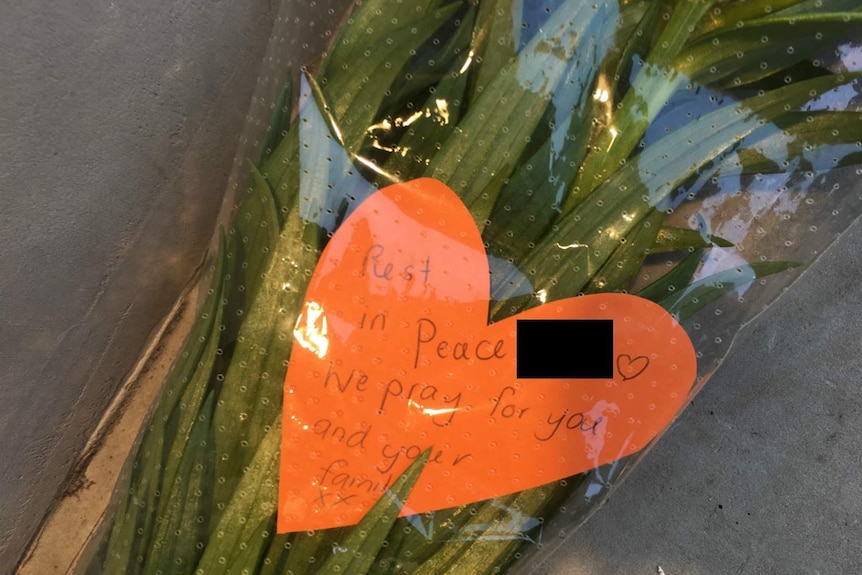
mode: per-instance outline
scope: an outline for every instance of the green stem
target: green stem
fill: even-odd
[[[675,70],[667,66],[681,50],[692,33],[696,25],[714,2],[703,0],[680,0],[647,59],[647,63],[638,75],[623,99],[618,112],[611,119],[606,129],[598,135],[581,167],[581,173],[569,198],[564,204],[563,211],[570,210],[576,202],[592,192],[626,161],[660,111],[685,79]]]

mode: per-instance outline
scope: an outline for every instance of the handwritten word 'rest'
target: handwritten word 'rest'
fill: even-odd
[[[417,323],[414,368],[417,368],[424,353],[434,356],[441,360],[455,360],[470,361],[474,359],[484,361],[504,358],[506,354],[503,350],[505,339],[498,339],[494,341],[481,338],[478,342],[468,341],[454,341],[443,338],[438,338],[438,331],[435,322],[428,318],[420,318]]]
[[[428,284],[431,270],[430,265],[430,256],[415,262],[404,265],[397,264],[385,255],[385,247],[380,244],[373,244],[367,250],[362,262],[361,276],[366,276],[370,274],[377,278],[389,281],[401,280],[407,282],[413,281],[417,276],[423,279],[423,284]]]

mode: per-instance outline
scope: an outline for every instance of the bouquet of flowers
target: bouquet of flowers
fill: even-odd
[[[765,233],[807,206],[844,206],[838,186],[825,185],[838,169],[856,164],[862,152],[862,121],[851,105],[859,76],[841,66],[840,53],[862,26],[859,2],[840,0],[364,0],[354,5],[324,55],[297,75],[286,69],[287,82],[274,105],[260,158],[248,161],[249,183],[212,258],[211,283],[194,326],[145,428],[85,573],[112,574],[498,573],[537,550],[541,534],[561,512],[569,523],[579,522],[635,458],[628,452],[583,473],[487,499],[412,514],[402,508],[434,455],[433,441],[420,439],[358,522],[278,533],[277,516],[287,505],[282,441],[293,404],[283,400],[286,378],[300,347],[317,352],[327,327],[310,297],[328,246],[386,186],[433,180],[457,194],[481,237],[490,272],[488,322],[495,323],[545,304],[588,294],[629,292],[658,305],[688,330],[699,356],[701,376],[712,370],[720,333],[734,333],[744,318],[741,314],[719,317],[709,306],[731,293],[738,303],[752,281],[787,276],[810,254],[790,249],[814,223],[782,226],[780,235]],[[757,311],[751,302],[774,297],[775,288],[738,305]],[[386,268],[381,249],[368,257]],[[711,320],[724,327],[710,331],[701,325]],[[422,266],[398,272],[419,277]],[[759,249],[775,236],[775,250]]]

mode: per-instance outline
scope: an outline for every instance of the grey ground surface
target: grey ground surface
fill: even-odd
[[[11,573],[116,389],[135,362],[147,338],[201,262],[214,225],[278,3],[265,0],[235,3],[192,0],[88,1],[0,0],[0,353],[0,574]]]
[[[858,221],[797,283],[739,336],[725,362],[675,424],[602,509],[546,564],[549,573],[572,575],[655,575],[660,565],[665,575],[726,575],[747,574],[840,575],[862,573],[862,373],[862,250],[862,226]]]

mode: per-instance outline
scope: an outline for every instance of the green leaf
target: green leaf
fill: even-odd
[[[836,12],[857,11],[862,10],[862,6],[860,6],[858,0],[805,0],[805,1],[793,3],[794,5],[774,13],[777,15],[791,15],[830,12]],[[782,0],[783,5],[786,0]],[[759,0],[763,2],[766,0]]]
[[[657,210],[653,210],[627,234],[622,242],[584,288],[583,292],[588,294],[628,289],[642,265],[644,260],[651,252],[651,248],[655,243],[661,229],[660,226],[665,216],[664,212]]]
[[[180,401],[168,419],[163,443],[165,452],[160,490],[167,495],[173,491],[177,482],[184,479],[181,470],[183,464],[187,459],[186,454],[189,450],[195,458],[194,452],[197,448],[192,443],[191,435],[194,427],[198,425],[202,413],[207,421],[211,420],[212,406],[208,411],[201,408],[205,399],[212,396],[207,384],[210,378],[218,350],[219,340],[218,331],[222,323],[222,313],[223,307],[219,306],[216,314],[213,330],[209,335],[206,347],[195,372]],[[157,508],[159,516],[163,514],[165,506],[168,502],[165,496]]]
[[[774,124],[759,128],[743,141],[740,149],[722,159],[715,171],[722,176],[786,173],[795,170],[803,170],[819,172],[862,162],[862,116],[854,112],[813,111],[809,112],[788,112],[775,119]]]
[[[281,418],[277,417],[271,424],[246,470],[242,474],[240,479],[216,525],[212,526],[209,542],[194,572],[200,575],[225,575],[239,573],[244,569],[254,572],[264,550],[260,541],[262,533],[272,527],[277,507],[277,483],[279,459],[279,445],[281,433]],[[254,545],[254,554],[243,553],[249,544]]]
[[[318,225],[321,235],[318,241],[322,247],[330,234],[334,233],[346,215],[374,191],[374,186],[364,178],[354,164],[355,155],[349,153],[339,140],[338,126],[334,118],[325,112],[328,108],[325,96],[312,77],[303,75],[300,117],[300,138],[302,142],[299,158],[301,170],[297,201],[301,220]]]
[[[584,161],[576,187],[578,191],[564,206],[564,210],[573,209],[575,201],[589,194],[612,174],[629,156],[649,126],[684,79],[669,65],[681,50],[696,25],[714,2],[705,0],[680,0],[676,4],[668,22],[655,43],[646,63],[641,69],[606,128],[591,142],[591,152]]]
[[[520,24],[522,20],[523,6],[522,0],[489,0],[479,2],[479,10],[472,44],[473,60],[473,68],[470,89],[470,101],[479,96],[515,57],[520,41]]]
[[[152,548],[147,555],[146,567],[148,573],[162,573],[166,575],[183,575],[190,572],[196,564],[208,539],[208,519],[211,502],[213,479],[211,475],[214,467],[211,421],[214,404],[214,395],[210,392],[196,415],[193,427],[188,437],[188,450],[182,458],[174,481],[164,483],[166,506],[158,511],[159,520]]]
[[[662,227],[655,239],[655,242],[649,251],[651,255],[687,250],[714,247],[732,247],[732,242],[718,236],[708,235],[699,230],[685,228],[671,227]]]
[[[288,68],[284,82],[275,103],[273,105],[261,152],[261,162],[267,159],[273,152],[283,137],[287,135],[291,120],[293,92],[292,88],[293,76],[292,70]]]
[[[402,546],[402,555],[395,567],[394,572],[405,571],[399,566],[402,562],[410,569],[413,575],[436,575],[450,572],[448,566],[469,550],[474,540],[472,536],[490,526],[500,522],[502,518],[506,518],[505,509],[516,500],[516,495],[508,495],[486,502],[482,502],[475,505],[465,506],[455,509],[464,515],[464,521],[453,530],[449,538],[442,540],[445,544],[440,547],[431,555],[422,554],[417,558],[412,557],[421,550],[422,541],[418,539],[419,548],[414,550],[413,546]]]
[[[583,480],[583,476],[577,476],[563,481],[549,484],[485,502],[479,506],[469,520],[442,549],[420,564],[412,575],[430,575],[472,573],[502,573],[516,557],[517,551],[526,544],[534,544],[540,542],[543,521],[546,514],[556,512],[565,499]]]
[[[278,280],[264,282],[244,318],[216,408],[215,425],[217,461],[216,466],[215,517],[230,499],[238,482],[245,476],[244,469],[263,449],[261,442],[280,413],[284,379],[292,342],[293,332],[311,273],[317,263],[319,234],[318,227],[303,223],[296,208],[290,213],[281,236],[273,251],[267,276]]]
[[[636,295],[655,302],[659,302],[664,298],[678,292],[688,286],[697,270],[700,265],[704,251],[701,249],[697,249],[689,254],[678,263],[668,272],[639,291]]]
[[[457,540],[462,528],[486,502],[480,502],[472,505],[466,505],[435,511],[429,520],[425,520],[421,515],[417,515],[399,518],[387,538],[387,546],[381,550],[369,575],[381,575],[393,573],[411,573],[453,540]]]
[[[440,153],[435,156],[425,174],[447,183],[459,195],[472,212],[480,232],[484,228],[500,188],[488,189],[492,182],[502,186],[502,179],[510,174],[551,99],[558,83],[572,65],[572,56],[582,43],[595,41],[594,37],[585,35],[588,30],[595,29],[595,37],[602,38],[604,26],[613,24],[615,17],[604,4],[599,6],[584,3],[579,0],[568,0],[553,13],[541,32],[537,34],[512,63],[502,70],[475,101]]]
[[[711,160],[772,119],[822,93],[853,78],[850,74],[816,79],[796,84],[720,108],[695,120],[648,147],[634,160],[627,163],[585,201],[563,216],[553,230],[518,266],[527,276],[541,280],[544,284],[533,287],[546,289],[550,301],[578,293],[606,261],[619,242],[651,209],[663,202],[674,189]]]
[[[281,575],[289,571],[284,567],[288,557],[292,555],[293,542],[294,534],[286,534],[275,534],[271,539],[266,553],[261,563],[260,571],[258,575]],[[299,571],[293,570],[294,574]]]
[[[386,97],[388,89],[417,49],[439,28],[445,24],[460,8],[459,2],[435,10],[436,0],[421,0],[394,2],[383,0],[369,0],[358,7],[335,41],[319,75],[318,80],[340,131],[346,150],[353,152],[358,151],[368,128],[373,124]]]
[[[276,527],[276,518],[274,512],[268,521],[260,522],[257,527],[248,538],[242,541],[230,561],[230,568],[227,573],[254,574],[259,574],[264,553],[274,536],[274,531]]]
[[[274,197],[267,181],[255,167],[250,165],[251,182],[234,215],[227,246],[225,284],[223,290],[224,308],[223,319],[224,323],[223,330],[218,338],[222,350],[231,350],[235,343],[244,315],[252,304],[260,286],[265,280],[264,274],[273,248],[278,239],[280,224]],[[216,359],[213,372],[221,375],[225,373],[230,355],[222,353]],[[217,380],[214,387],[221,388]]]
[[[565,194],[570,188],[588,148],[595,117],[599,114],[598,103],[594,96],[596,76],[607,53],[611,36],[599,33],[604,21],[596,17],[592,26],[583,32],[585,39],[578,48],[578,65],[568,71],[560,82],[562,90],[553,96],[549,108],[553,132],[531,156],[525,159],[501,185],[499,193],[483,233],[490,255],[506,259],[517,260],[546,233],[551,223],[558,217]],[[491,198],[491,192],[484,192]]]
[[[439,149],[440,143],[448,138],[460,121],[466,106],[466,92],[469,75],[464,69],[472,56],[463,54],[452,62],[447,72],[434,87],[433,91],[419,108],[410,108],[400,117],[394,120],[394,127],[387,124],[384,132],[403,131],[403,136],[394,143],[390,143],[385,139],[391,135],[383,132],[379,138],[384,140],[382,146],[389,144],[389,156],[383,167],[390,180],[409,180],[420,176]],[[459,30],[463,31],[472,30],[476,10],[471,8],[460,23]]]
[[[322,565],[333,553],[333,548],[337,546],[347,528],[337,528],[294,533],[291,549],[285,560],[283,569],[278,573],[294,573],[319,572],[318,565]]]
[[[359,5],[338,34],[317,78],[329,107],[323,111],[334,118],[340,134],[338,138],[349,152],[357,153],[366,137],[366,133],[390,95],[389,88],[412,56],[431,35],[459,10],[459,3],[450,4],[437,11],[438,0],[422,0],[412,1],[369,0]],[[300,169],[299,154],[300,146],[298,125],[294,124],[264,165],[263,173],[272,186],[279,209],[286,210],[291,207],[298,189]]]
[[[735,26],[739,23],[743,23],[760,18],[772,16],[779,12],[804,2],[800,0],[750,0],[746,1],[728,2],[721,3],[710,11],[697,27],[694,37],[700,36],[704,33],[720,28],[730,28]]]
[[[707,84],[721,83],[727,86],[743,85],[766,77],[808,58],[817,51],[835,42],[836,37],[862,28],[862,13],[846,13],[809,14],[774,17],[742,22],[730,29],[720,29],[697,40],[681,54],[674,65],[680,72],[698,83]]]
[[[758,263],[747,264],[711,275],[693,283],[684,289],[673,293],[656,302],[677,317],[679,321],[683,321],[707,305],[722,296],[732,291],[745,286],[756,279],[761,278],[797,267],[803,264],[796,262],[762,262]]]
[[[418,457],[410,465],[342,541],[336,551],[321,567],[320,573],[328,575],[337,573],[353,575],[367,573],[394,523],[401,512],[408,496],[422,471],[431,451],[430,447]]]
[[[439,85],[450,73],[452,69],[459,70],[471,60],[470,50],[475,18],[478,8],[472,4],[459,3],[461,7],[452,19],[436,30],[432,37],[425,41],[390,87],[391,94],[386,97],[381,107],[385,116],[400,115],[409,104],[425,100],[430,89]]]
[[[633,3],[623,10],[622,14],[630,18],[640,15],[634,27],[625,24],[621,25],[614,45],[623,47],[618,58],[612,74],[608,74],[612,79],[612,88],[609,92],[609,103],[614,104],[621,96],[620,86],[628,83],[635,59],[645,61],[658,40],[663,28],[662,16],[664,5],[661,1],[649,1],[647,2]]]
[[[152,418],[152,424],[165,424],[169,416],[175,409],[188,385],[192,381],[211,338],[218,328],[217,318],[221,313],[223,290],[227,268],[227,242],[224,232],[219,229],[219,246],[212,269],[211,283],[189,334],[178,357],[169,374]]]
[[[300,165],[299,160],[300,147],[299,136],[299,125],[294,123],[269,157],[263,163],[261,172],[271,189],[280,221],[283,222],[287,214],[294,205],[299,184]]]

